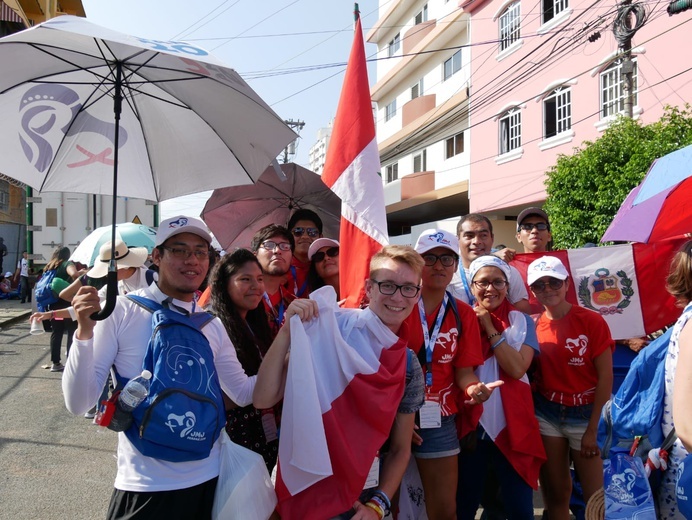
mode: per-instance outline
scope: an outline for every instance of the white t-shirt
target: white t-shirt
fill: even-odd
[[[114,365],[121,376],[130,379],[140,374],[144,355],[152,330],[150,313],[124,296],[119,296],[113,313],[105,320],[98,322],[94,330],[94,337],[88,340],[74,340],[62,379],[62,387],[67,408],[74,414],[82,414],[92,407],[101,393],[111,367]],[[117,455],[117,473],[114,486],[119,490],[139,492],[152,492],[185,489],[205,482],[219,475],[220,446],[217,440],[208,458],[199,461],[179,462],[170,462],[143,456],[130,442],[122,431],[119,435]],[[248,377],[239,362],[234,348],[221,322],[217,317],[201,330],[209,341],[214,355],[214,363],[222,389],[238,406],[243,407],[251,403],[256,377]],[[167,296],[153,283],[149,288],[133,292],[161,303]],[[196,310],[194,302],[173,300],[173,304],[191,312]]]
[[[513,304],[524,299],[528,301],[528,294],[523,280],[518,270],[510,265],[509,291],[507,297],[509,301]],[[466,289],[460,276],[458,268],[447,288],[453,296],[466,303],[472,305],[471,298],[471,284],[470,280]],[[469,269],[464,268],[465,274],[468,280]],[[463,267],[460,264],[460,269]]]
[[[20,258],[17,265],[17,269],[19,269],[21,278],[22,277],[28,277],[28,260],[23,258]]]

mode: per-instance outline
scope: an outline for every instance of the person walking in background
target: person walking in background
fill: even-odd
[[[216,265],[210,276],[212,312],[221,320],[232,343],[239,361],[248,376],[256,375],[263,358],[272,342],[272,336],[262,299],[265,291],[261,266],[253,253],[246,249],[237,249],[233,253],[225,255]],[[232,441],[262,455],[268,470],[271,473],[276,463],[278,452],[278,407],[260,410],[251,405],[240,407],[225,395],[226,405],[226,430]]]
[[[339,252],[340,246],[338,241],[327,238],[319,238],[310,245],[308,256],[310,260],[310,266],[307,279],[309,291],[313,291],[326,285],[330,285],[335,289],[337,296],[337,301],[340,301]]]
[[[566,296],[570,281],[568,272],[560,260],[554,257],[543,256],[530,264],[527,271],[527,281],[533,293],[545,309],[536,322],[536,330],[541,352],[536,364],[534,404],[547,459],[540,473],[540,482],[545,505],[551,520],[566,520],[570,519],[569,504],[572,487],[569,464],[571,458],[582,486],[585,504],[603,484],[603,464],[596,438],[601,409],[611,395],[613,379],[612,355],[615,346],[607,324],[600,314],[568,302]]]
[[[0,236],[0,273],[4,273],[3,266],[3,261],[5,256],[7,256],[8,252],[7,246],[4,243],[4,238]]]
[[[66,357],[69,355],[74,333],[77,328],[77,322],[69,318],[60,318],[55,316],[55,311],[68,308],[71,304],[63,299],[59,299],[48,307],[51,312],[51,335],[50,339],[51,359],[52,365],[50,369],[53,372],[59,372],[64,370],[64,366],[61,362],[61,349],[63,336],[67,333],[66,350]],[[77,269],[74,263],[68,259],[71,253],[69,247],[57,247],[54,251],[51,258],[44,269],[44,273],[56,269],[55,278],[65,282],[65,287],[70,284],[82,274]]]
[[[665,519],[680,518],[676,497],[676,485],[680,464],[692,450],[692,403],[690,399],[692,392],[692,328],[690,320],[692,316],[692,241],[688,241],[682,246],[680,251],[674,256],[666,283],[667,290],[676,300],[676,305],[684,310],[673,328],[665,361],[664,392],[662,423],[662,432],[665,438],[674,427],[678,438],[669,451],[668,469],[664,472],[658,495],[659,518]]]
[[[15,274],[15,278],[19,278],[21,303],[31,302],[31,290],[29,278],[29,265],[28,254],[26,250],[24,250],[21,257],[18,262]]]

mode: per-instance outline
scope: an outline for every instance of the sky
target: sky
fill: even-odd
[[[200,0],[193,2],[178,0],[82,0],[88,21],[128,34],[151,39],[188,41],[209,51],[238,72],[281,118],[305,121],[294,162],[308,167],[308,150],[317,140],[317,130],[328,125],[335,114],[343,79],[343,75],[353,39],[353,0]],[[207,192],[162,202],[161,219],[180,214],[198,216],[211,193]],[[359,1],[364,34],[378,20],[378,0]],[[375,55],[376,45],[366,44],[366,56]],[[370,81],[374,83],[374,66],[370,66]]]

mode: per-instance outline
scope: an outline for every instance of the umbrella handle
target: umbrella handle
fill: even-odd
[[[105,319],[111,314],[114,309],[118,294],[117,281],[117,270],[109,270],[107,277],[107,290],[105,306],[99,312],[91,314],[90,318],[95,321],[100,321]]]

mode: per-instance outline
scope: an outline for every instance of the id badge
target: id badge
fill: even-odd
[[[441,428],[441,408],[438,400],[428,399],[427,396],[423,405],[419,411],[420,421],[420,428]]]
[[[272,410],[263,410],[262,412],[261,419],[266,442],[274,441],[278,439],[277,430],[277,426],[275,416]]]
[[[370,469],[363,489],[368,489],[376,487],[379,485],[379,456],[376,456]]]

